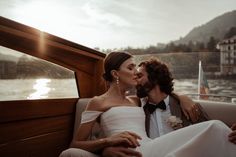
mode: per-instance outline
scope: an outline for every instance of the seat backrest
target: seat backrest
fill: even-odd
[[[74,127],[74,131],[73,135],[75,135],[75,133],[79,126],[81,122],[81,116],[83,111],[85,110],[88,103],[91,99],[92,98],[80,98],[77,103],[76,106],[75,120]]]
[[[92,98],[80,98],[77,103],[76,106],[76,112],[75,116],[74,131],[73,136],[75,136],[75,134],[80,125],[81,121],[81,117],[82,113],[86,108],[87,105],[91,99]],[[92,133],[89,138],[95,138],[99,136],[101,136],[101,131],[99,126],[96,122],[95,125],[92,130]]]
[[[230,126],[234,123],[236,123],[236,104],[223,102],[203,101],[205,100],[195,100],[195,102],[199,102],[203,108],[204,110],[208,115],[210,119],[220,120],[222,121],[229,126]]]

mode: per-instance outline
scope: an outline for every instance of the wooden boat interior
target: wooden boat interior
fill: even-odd
[[[105,84],[101,76],[103,72],[102,67],[103,61],[105,54],[95,50],[52,35],[33,28],[5,18],[0,17],[0,45],[33,56],[59,65],[73,71],[74,73],[77,85],[77,89],[79,97],[71,98],[46,99],[24,100],[14,100],[0,101],[0,156],[3,157],[22,156],[23,157],[27,156],[34,157],[57,157],[63,150],[67,149],[73,136],[73,132],[77,129],[80,123],[81,114],[90,98],[105,92]],[[200,103],[212,119],[218,119],[223,121],[228,125],[230,125],[236,121],[235,115],[236,111],[236,105],[232,103],[225,103],[195,100]],[[95,129],[94,134],[98,134],[99,131]]]

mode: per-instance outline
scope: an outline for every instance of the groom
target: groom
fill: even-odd
[[[199,104],[197,104],[198,120],[193,122],[184,115],[181,108],[180,103],[178,96],[173,93],[173,79],[171,74],[166,64],[152,58],[151,60],[140,63],[137,74],[138,78],[137,80],[139,85],[137,87],[137,96],[144,99],[141,99],[146,116],[146,129],[147,133],[150,138],[154,138],[158,137],[175,130],[192,124],[201,122],[209,119],[206,113],[204,112]]]

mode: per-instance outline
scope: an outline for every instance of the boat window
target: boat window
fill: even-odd
[[[41,59],[36,58],[8,48],[0,46],[0,101],[13,100],[39,99],[65,98],[77,98],[78,94],[76,82],[74,72],[65,68]]]

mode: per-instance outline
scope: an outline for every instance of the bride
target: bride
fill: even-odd
[[[236,152],[236,146],[228,141],[228,134],[232,131],[224,123],[215,120],[202,123],[183,128],[160,137],[153,140],[147,137],[145,129],[145,116],[142,106],[141,108],[139,98],[126,96],[126,91],[137,85],[136,66],[131,55],[124,52],[112,52],[105,58],[104,67],[105,70],[104,79],[109,82],[109,90],[102,95],[94,97],[89,103],[86,109],[82,114],[81,126],[79,128],[74,139],[72,140],[71,147],[78,148],[94,153],[98,153],[104,148],[114,146],[125,146],[140,152],[145,157],[189,157],[187,156],[195,157],[203,156],[210,157],[208,156],[220,157],[224,156],[231,157],[235,156]],[[99,122],[105,136],[105,138],[94,140],[87,140],[96,121]],[[61,156],[76,156],[75,152],[69,150]]]

